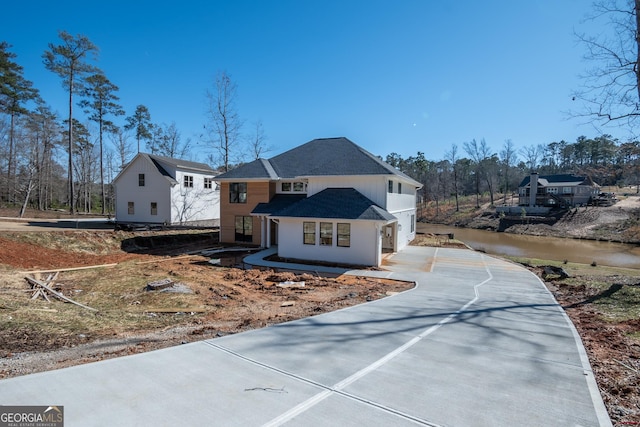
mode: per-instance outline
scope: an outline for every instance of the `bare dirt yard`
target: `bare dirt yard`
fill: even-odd
[[[201,250],[221,247],[217,242],[217,232],[209,230],[152,232],[94,231],[71,231],[5,232],[0,235],[0,379],[106,359],[239,332],[318,314],[385,297],[413,287],[413,283],[349,276],[330,278],[317,275],[243,269],[242,259],[248,251],[236,251],[202,255]],[[34,290],[24,277],[31,277],[44,283],[57,269],[62,269],[50,284],[53,290],[91,309],[60,301],[46,291],[49,301]],[[149,291],[146,284],[165,280],[174,284],[166,289]]]

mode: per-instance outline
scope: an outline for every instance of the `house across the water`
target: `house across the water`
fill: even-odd
[[[566,174],[552,175],[540,175],[533,173],[529,176],[525,177],[519,186],[519,206],[564,207],[572,207],[590,204],[600,193],[600,186],[594,182],[590,177],[579,176]]]

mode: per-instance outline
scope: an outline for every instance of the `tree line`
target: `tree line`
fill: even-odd
[[[188,158],[193,144],[190,138],[183,138],[176,124],[154,123],[148,108],[141,103],[128,116],[120,104],[119,89],[96,64],[99,50],[85,35],[73,35],[60,30],[58,43],[50,43],[42,55],[43,66],[59,77],[68,99],[68,109],[63,115],[52,110],[33,83],[24,77],[24,71],[7,41],[0,41],[0,206],[20,207],[20,217],[28,206],[41,210],[64,209],[72,212],[94,212],[109,213],[114,211],[113,189],[110,184],[119,171],[140,151],[175,158]],[[225,170],[244,159],[236,154],[249,152],[258,157],[268,150],[262,122],[258,121],[248,133],[244,133],[245,123],[239,116],[235,105],[237,86],[226,72],[217,72],[212,90],[206,90],[205,133],[201,138],[209,153],[207,163]],[[79,121],[76,106],[84,113],[84,121]]]
[[[530,145],[517,150],[512,140],[507,140],[498,148],[492,147],[483,139],[479,141],[474,140],[462,143],[462,148],[453,143],[440,161],[428,160],[423,151],[404,159],[397,153],[389,153],[384,160],[414,179],[423,184],[420,194],[422,202],[429,201],[439,203],[452,200],[458,211],[458,196],[476,196],[476,206],[479,206],[479,195],[488,195],[492,205],[506,204],[509,195],[517,192],[520,182],[533,171],[543,175],[570,174],[592,178],[600,186],[640,186],[640,141],[621,142],[608,135],[602,135],[594,138],[580,137],[573,143],[563,141]],[[497,199],[497,195],[501,195],[502,200]]]

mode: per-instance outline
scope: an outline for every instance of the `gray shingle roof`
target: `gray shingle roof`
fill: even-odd
[[[206,164],[202,163],[173,158],[145,153],[140,153],[141,155],[148,156],[152,161],[156,162],[165,163],[173,166],[180,169],[185,169],[196,170],[208,173],[214,173],[214,171],[211,167]]]
[[[558,174],[554,175],[539,175],[538,178],[539,183],[544,185],[555,184],[560,184],[568,186],[573,186],[582,184],[585,185],[592,185],[597,186],[590,177],[579,176],[568,174]],[[530,184],[530,175],[524,178],[521,182],[519,187],[524,187]]]
[[[270,201],[266,203],[260,203],[253,209],[252,214],[272,214],[279,211],[284,209],[306,198],[306,195],[292,195],[276,194]]]
[[[355,220],[395,221],[397,218],[377,205],[358,191],[352,188],[328,188],[310,197],[301,199],[301,200],[271,214],[274,217],[317,218]]]
[[[267,160],[259,159],[217,176],[218,179],[291,179],[308,176],[337,176],[360,175],[395,175],[420,185],[411,178],[344,137],[326,138],[313,140]]]

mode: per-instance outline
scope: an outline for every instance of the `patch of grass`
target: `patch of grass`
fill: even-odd
[[[548,265],[561,267],[572,276],[559,282],[564,286],[574,286],[577,292],[586,292],[589,296],[585,300],[596,305],[606,318],[611,321],[621,321],[640,318],[640,271],[636,269],[583,264],[527,258],[507,257],[513,261],[521,264],[536,267]]]
[[[99,310],[94,312],[69,303],[64,303],[50,296],[51,303],[41,298],[31,300],[28,284],[21,275],[15,274],[7,277],[0,295],[0,330],[13,331],[12,337],[22,335],[27,346],[55,348],[80,342],[87,337],[93,338],[108,337],[122,333],[153,329],[160,329],[193,321],[194,317],[174,314],[177,309],[202,308],[201,298],[196,293],[145,292],[146,283],[166,278],[168,274],[158,271],[155,275],[151,266],[145,273],[139,264],[129,262],[110,268],[70,271],[62,273],[56,281],[65,295],[77,302]],[[172,280],[181,282],[181,275],[171,275]],[[166,314],[152,315],[153,311]],[[8,348],[16,347],[7,342]]]

